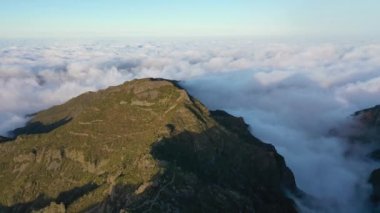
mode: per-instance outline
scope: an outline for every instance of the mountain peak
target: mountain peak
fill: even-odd
[[[191,96],[174,81],[150,78],[131,81],[96,92],[89,92],[72,99],[65,103],[37,113],[33,117],[25,127],[14,130],[15,140],[7,143],[0,144],[0,152],[4,155],[0,160],[0,203],[6,211],[21,212],[53,207],[62,204],[68,212],[113,212],[122,210],[134,212],[149,211],[180,211],[189,212],[219,211],[296,212],[294,203],[285,196],[285,191],[296,192],[297,188],[292,172],[287,168],[283,158],[278,154],[273,146],[264,143],[250,134],[243,119],[234,117],[223,111],[210,111],[201,103]]]

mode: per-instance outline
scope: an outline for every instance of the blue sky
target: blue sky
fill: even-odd
[[[239,36],[330,37],[373,37],[380,36],[380,0],[253,0],[115,0],[0,0],[0,38],[59,37],[111,37],[144,36],[150,37],[159,36]]]

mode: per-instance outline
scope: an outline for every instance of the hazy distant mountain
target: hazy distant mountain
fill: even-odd
[[[250,134],[242,118],[234,117],[222,111],[210,111],[174,82],[160,79],[143,79],[133,81],[97,92],[85,93],[63,104],[37,113],[27,125],[14,131],[15,140],[0,143],[0,202],[2,211],[17,212],[27,212],[33,210],[44,212],[118,212],[122,210],[129,212],[151,211],[156,212],[296,212],[293,201],[285,196],[285,192],[296,192],[297,188],[292,172],[288,169],[282,156],[277,153],[273,146],[262,142]]]
[[[368,127],[375,128],[380,128],[380,105],[376,105],[376,106],[358,111],[354,113],[355,118],[356,117],[364,124]]]
[[[368,155],[372,160],[380,161],[380,105],[378,105],[373,107],[362,110],[355,112],[354,116],[357,121],[359,121],[359,130],[357,135],[353,138],[357,143],[357,141],[362,142],[369,144],[372,150]],[[371,198],[376,203],[380,203],[380,167],[371,173],[369,177],[369,181],[373,187],[373,192]]]

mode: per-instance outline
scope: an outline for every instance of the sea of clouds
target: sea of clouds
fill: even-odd
[[[211,109],[223,109],[237,116],[242,116],[250,126],[252,133],[264,141],[273,144],[285,158],[288,165],[294,173],[299,188],[316,198],[322,206],[331,212],[359,212],[368,211],[367,202],[371,189],[367,182],[370,171],[378,165],[368,160],[362,150],[348,154],[354,148],[345,143],[344,139],[331,133],[331,129],[344,127],[350,120],[349,116],[354,112],[380,103],[380,43],[375,42],[335,43],[317,42],[313,43],[275,42],[248,40],[207,40],[112,41],[108,40],[100,41],[0,41],[0,135],[24,124],[27,120],[26,115],[63,102],[89,90],[94,91],[135,78],[156,77],[181,80],[182,86]],[[309,211],[305,206],[302,211]]]

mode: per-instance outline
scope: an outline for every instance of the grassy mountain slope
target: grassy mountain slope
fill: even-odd
[[[232,116],[222,111],[211,112],[198,101],[190,96],[174,82],[160,79],[142,79],[129,82],[97,92],[85,93],[63,104],[37,113],[25,127],[14,130],[16,140],[0,143],[0,198],[1,210],[7,212],[26,212],[34,210],[72,212],[118,212],[123,209],[129,212],[151,211],[158,212],[218,212],[222,211],[233,212],[241,211],[270,212],[296,212],[293,202],[285,196],[284,191],[297,191],[293,176],[282,158],[271,145],[265,144],[250,134],[243,120]]]

